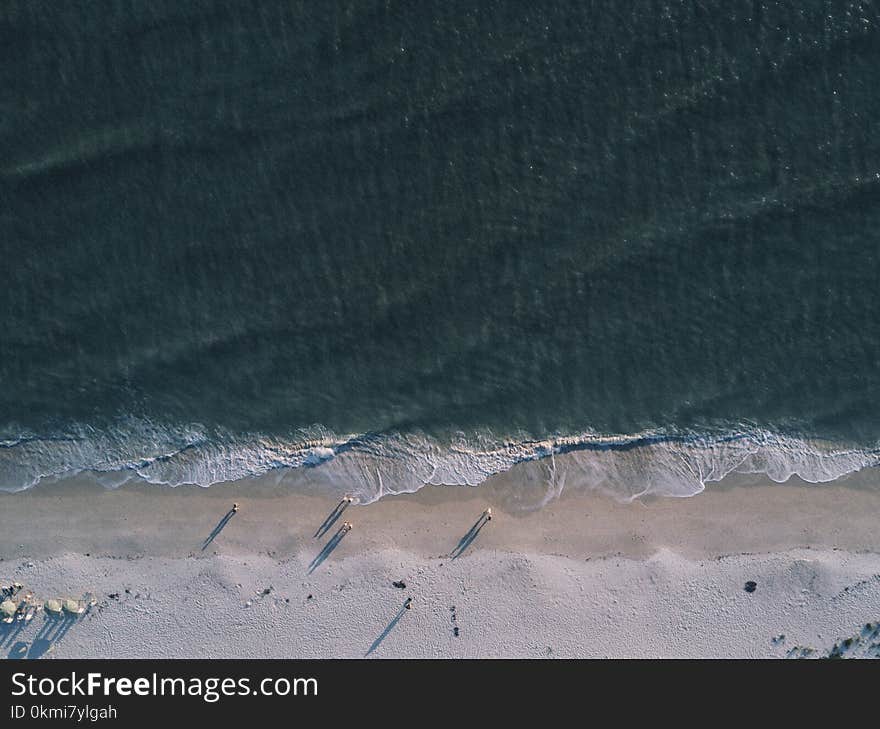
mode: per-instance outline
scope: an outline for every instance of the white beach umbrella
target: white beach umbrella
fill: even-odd
[[[50,613],[57,615],[62,612],[62,601],[57,599],[48,599],[45,604],[45,609]]]
[[[63,605],[64,610],[71,614],[76,615],[82,614],[84,612],[85,608],[81,601],[76,600],[72,599],[65,599]]]
[[[3,622],[11,622],[15,615],[17,608],[16,603],[9,599],[7,599],[0,603],[0,615],[1,613]]]

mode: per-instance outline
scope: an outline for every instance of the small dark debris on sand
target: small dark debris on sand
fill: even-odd
[[[459,629],[456,625],[453,630],[453,633],[455,637],[459,637],[459,633],[460,633]]]
[[[751,580],[746,582],[744,586],[744,590],[748,593],[754,593],[757,587],[757,582]]]
[[[107,597],[114,600],[118,600],[120,596],[119,593],[112,593],[107,595]]]
[[[307,600],[309,600],[313,599],[313,595],[311,594],[310,593],[307,597]]]
[[[395,588],[402,589],[406,589],[406,585],[404,581],[400,580],[402,581],[395,581],[392,583]]]
[[[272,591],[273,588],[270,586],[261,591],[261,596],[265,596],[269,595]]]

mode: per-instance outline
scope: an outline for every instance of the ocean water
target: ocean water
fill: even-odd
[[[566,470],[626,497],[642,493],[690,495],[735,469],[823,482],[880,462],[880,10],[874,2],[843,1],[507,2],[82,2],[5,0],[0,15],[0,490],[16,490],[82,470],[137,477],[159,484],[212,483],[294,468],[311,468],[328,483],[366,500],[432,483],[474,485],[523,461],[545,459],[551,480],[563,489]]]

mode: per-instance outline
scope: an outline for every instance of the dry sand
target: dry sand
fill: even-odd
[[[312,534],[339,500],[268,478],[215,486],[166,488],[134,483],[109,491],[85,476],[0,497],[0,584],[18,581],[44,598],[94,591],[99,601],[86,616],[59,624],[39,616],[29,625],[0,626],[0,656],[127,657],[755,657],[880,655],[880,477],[873,470],[833,484],[809,485],[795,480],[781,485],[743,476],[730,478],[695,497],[621,503],[597,493],[566,494],[539,510],[523,511],[517,469],[480,487],[427,487],[413,495],[388,497],[370,505],[352,505],[322,540]],[[487,505],[495,515],[458,559],[449,555]],[[355,526],[311,573],[310,565],[344,519]],[[204,552],[200,547],[234,501],[242,506]],[[407,596],[413,598],[412,610],[401,610]]]

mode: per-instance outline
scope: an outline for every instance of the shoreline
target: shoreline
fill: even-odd
[[[44,598],[95,591],[99,604],[56,639],[46,639],[41,615],[16,636],[0,630],[0,657],[235,657],[555,657],[769,657],[826,655],[849,636],[852,655],[880,653],[880,636],[863,627],[880,621],[880,480],[874,469],[831,484],[773,483],[759,477],[733,476],[690,498],[654,498],[622,503],[600,493],[567,493],[538,510],[521,509],[522,495],[536,486],[516,471],[477,487],[426,487],[413,494],[390,496],[364,506],[353,504],[322,540],[312,535],[338,501],[267,478],[213,486],[166,488],[134,483],[108,490],[87,476],[0,496],[0,582],[18,580]],[[458,560],[449,554],[488,505],[495,516]],[[310,574],[309,566],[344,519],[355,526]],[[414,597],[413,606],[372,652],[367,650],[392,620],[406,597]],[[235,501],[241,508],[203,552],[200,546]],[[750,579],[758,585],[752,594],[743,589]]]
[[[113,429],[91,438],[75,431],[72,447],[65,434],[54,447],[39,439],[36,449],[30,440],[8,441],[0,493],[24,491],[51,482],[91,478],[112,488],[132,481],[173,488],[193,486],[212,488],[230,483],[279,482],[320,493],[351,494],[364,505],[391,495],[412,493],[427,485],[483,486],[488,483],[535,481],[585,493],[601,489],[618,499],[668,496],[687,497],[699,494],[705,485],[745,473],[779,483],[793,478],[811,483],[830,483],[880,467],[876,445],[761,430],[682,434],[644,432],[621,435],[558,435],[539,440],[523,436],[508,438],[472,434],[472,440],[437,439],[419,432],[340,436],[316,425],[314,437],[288,440],[257,437],[213,444],[210,439],[197,447],[174,439],[181,435],[161,429],[141,434],[135,423],[132,444],[124,457],[107,442]],[[82,456],[81,450],[103,454],[99,471],[90,471],[91,458]],[[163,454],[157,458],[155,438],[163,439]],[[136,448],[138,437],[152,440]]]
[[[450,549],[483,509],[491,506],[499,517],[481,541],[482,546],[539,553],[575,553],[590,556],[614,555],[643,558],[664,547],[694,559],[744,552],[765,552],[799,548],[822,548],[880,552],[880,531],[875,528],[880,509],[880,469],[871,469],[828,484],[808,484],[794,477],[781,485],[763,477],[738,474],[708,485],[704,492],[690,497],[649,497],[622,502],[602,492],[566,492],[537,509],[522,468],[475,486],[427,486],[414,493],[391,495],[365,505],[352,504],[345,518],[357,521],[365,548],[400,548],[428,557]],[[242,504],[241,512],[227,525],[214,548],[230,555],[269,551],[292,554],[309,545],[316,529],[338,502],[338,498],[292,487],[271,477],[223,483],[207,488],[191,485],[169,488],[136,481],[108,490],[87,474],[13,493],[0,493],[0,558],[41,558],[70,552],[111,556],[198,556],[200,545],[234,501]]]

